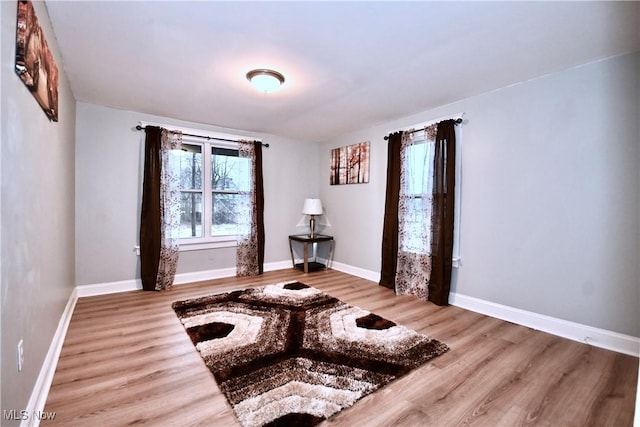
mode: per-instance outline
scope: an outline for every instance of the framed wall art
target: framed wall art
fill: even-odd
[[[365,183],[369,183],[369,170],[370,142],[366,141],[360,143],[333,149],[331,151],[330,180],[330,185],[354,184]]]
[[[15,61],[15,71],[33,95],[49,119],[58,122],[58,70],[46,40],[35,13],[32,2],[28,0],[18,0],[17,5],[16,54]]]

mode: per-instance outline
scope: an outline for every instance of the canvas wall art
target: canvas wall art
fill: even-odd
[[[333,149],[331,151],[330,180],[331,185],[369,183],[369,172],[370,142],[366,141],[360,143]]]
[[[49,119],[58,122],[58,70],[34,11],[33,5],[30,0],[26,1],[19,0],[17,4],[16,58],[15,59],[15,71],[33,95],[42,108]]]

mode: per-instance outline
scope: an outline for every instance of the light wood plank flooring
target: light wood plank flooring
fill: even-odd
[[[41,425],[90,426],[119,426],[141,424],[156,426],[239,426],[231,410],[171,308],[173,301],[241,288],[291,280],[299,280],[354,305],[369,310],[448,344],[451,351],[369,396],[324,423],[339,426],[449,426],[468,425],[491,426],[632,426],[639,359],[561,338],[451,306],[439,307],[408,296],[398,296],[372,282],[332,270],[307,274],[291,269],[266,273],[258,278],[231,278],[178,286],[169,292],[132,292],[85,298],[78,300],[68,331],[45,409],[56,412],[55,421],[43,421]]]

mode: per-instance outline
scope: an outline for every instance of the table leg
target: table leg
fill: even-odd
[[[293,268],[295,268],[295,262],[294,255],[292,247],[292,241],[293,240],[289,239],[289,245],[291,257],[292,263]]]
[[[308,273],[308,243],[304,242],[303,244],[304,248],[303,249],[303,253],[304,273]]]

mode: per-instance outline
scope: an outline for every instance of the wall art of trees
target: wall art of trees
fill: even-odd
[[[49,119],[54,122],[58,122],[58,69],[48,45],[43,31],[38,21],[31,1],[17,1],[17,17],[15,71],[37,101]]]
[[[331,151],[330,178],[330,185],[336,185],[346,184],[369,183],[369,177],[370,141],[360,143],[333,149]]]

